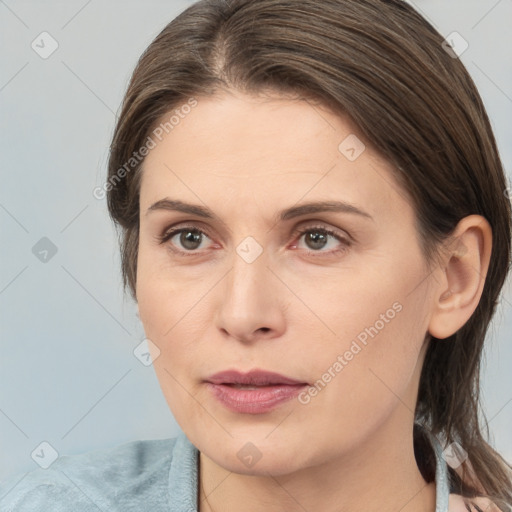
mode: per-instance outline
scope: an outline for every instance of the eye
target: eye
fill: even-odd
[[[346,251],[350,245],[350,242],[348,237],[334,231],[323,226],[314,226],[297,230],[294,234],[295,236],[299,236],[299,241],[303,240],[305,247],[302,244],[298,243],[294,244],[293,248],[306,249],[307,252],[312,253],[331,254],[342,253]]]
[[[205,239],[209,239],[205,232],[193,226],[186,226],[167,231],[161,236],[157,237],[160,244],[170,242],[171,249],[183,254],[187,253],[194,254],[194,252],[204,248],[203,243]]]

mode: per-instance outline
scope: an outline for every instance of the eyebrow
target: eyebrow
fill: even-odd
[[[281,221],[286,221],[304,215],[323,212],[332,212],[345,213],[357,215],[367,219],[374,220],[370,214],[351,204],[343,201],[318,201],[305,203],[282,210],[276,217]],[[164,198],[151,205],[147,210],[145,214],[146,215],[153,211],[160,210],[175,211],[195,215],[206,219],[219,220],[218,216],[214,214],[211,210],[203,206],[186,203],[179,200]]]

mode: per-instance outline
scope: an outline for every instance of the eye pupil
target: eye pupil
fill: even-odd
[[[180,238],[180,242],[184,248],[192,250],[197,249],[201,242],[201,238],[202,234],[197,231],[190,230],[182,232]]]
[[[307,233],[306,238],[306,243],[310,248],[315,249],[320,249],[324,247],[327,242],[327,235],[318,231],[314,231]],[[313,243],[312,247],[309,242]]]

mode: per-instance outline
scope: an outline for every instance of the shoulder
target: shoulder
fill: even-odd
[[[169,471],[176,438],[171,439],[134,441],[103,450],[97,450],[77,455],[59,457],[48,469],[37,468],[23,475],[16,475],[0,483],[0,511],[5,512],[34,512],[52,510],[52,512],[85,512],[103,510],[115,511],[136,509],[141,503],[147,505],[158,505],[158,500],[166,501]]]
[[[478,512],[479,509],[486,512],[502,512],[493,502],[486,498],[466,498],[457,494],[449,494],[449,501],[448,512]]]

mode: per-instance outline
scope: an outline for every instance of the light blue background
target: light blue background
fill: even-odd
[[[29,455],[43,440],[48,442],[62,455],[99,449],[137,439],[173,437],[180,431],[166,404],[151,366],[145,368],[132,352],[145,336],[133,303],[123,299],[115,232],[108,218],[105,201],[93,198],[92,190],[105,181],[108,148],[121,98],[138,57],[160,30],[191,2],[179,1],[24,1],[0,0],[0,85],[1,153],[0,220],[1,230],[0,295],[1,348],[0,365],[0,479],[37,467]],[[416,5],[445,36],[457,30],[470,44],[461,58],[478,85],[492,121],[505,167],[511,170],[512,98],[511,31],[512,1],[478,0],[416,1]],[[510,372],[512,364],[512,296],[510,282],[490,333],[483,370],[483,400],[495,446],[512,462],[512,391]],[[45,61],[31,49],[31,42],[44,30],[58,41],[58,50]],[[48,237],[58,248],[56,255],[44,264],[35,257],[31,248],[43,237]]]

